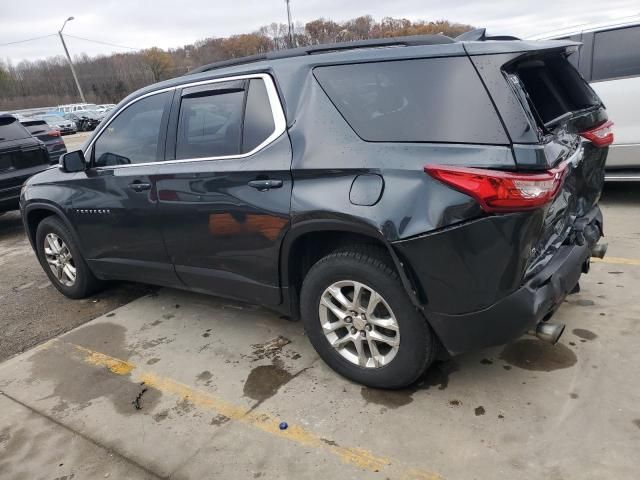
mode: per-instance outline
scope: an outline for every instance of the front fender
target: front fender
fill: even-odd
[[[63,209],[59,206],[51,202],[45,200],[31,201],[21,201],[21,212],[23,224],[26,233],[32,247],[36,252],[35,238],[37,227],[30,220],[30,216],[38,212],[48,212],[45,216],[54,215],[58,217],[64,224],[73,237],[74,241],[84,257],[83,248],[76,231]]]

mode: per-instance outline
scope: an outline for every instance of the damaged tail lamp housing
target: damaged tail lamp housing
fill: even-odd
[[[614,140],[613,126],[613,122],[610,120],[594,128],[580,133],[580,136],[589,141],[595,146],[600,148],[608,146],[612,144]]]
[[[546,204],[553,199],[561,186],[566,172],[566,163],[560,167],[540,173],[520,173],[464,167],[437,165],[428,165],[424,167],[424,171],[435,179],[453,188],[474,198],[486,213],[499,213],[523,211],[536,209]]]

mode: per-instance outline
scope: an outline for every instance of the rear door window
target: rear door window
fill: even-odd
[[[467,56],[340,65],[314,68],[314,74],[322,87],[344,118],[363,140],[374,142],[441,142],[503,144],[508,142],[506,135],[488,95]]]
[[[253,78],[247,81],[241,80],[208,84],[186,88],[182,93],[178,120],[175,159],[185,159],[211,158],[237,155],[253,151],[267,140],[275,132],[275,122],[266,86],[264,80],[259,78]]]
[[[236,155],[240,153],[242,124],[242,116],[245,93],[242,89],[233,88],[199,92],[183,97],[181,102],[176,143],[176,159],[186,159]]]
[[[593,61],[592,80],[602,80],[627,77],[640,75],[640,25],[595,33],[593,52]]]

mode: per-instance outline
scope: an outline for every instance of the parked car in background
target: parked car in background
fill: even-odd
[[[582,42],[581,49],[569,57],[571,62],[591,85],[606,106],[609,116],[615,123],[615,141],[608,151],[606,180],[613,181],[640,180],[640,102],[640,19],[624,23],[610,23],[587,26],[537,38],[563,39]]]
[[[42,141],[48,150],[51,164],[57,163],[61,154],[66,153],[67,149],[59,131],[51,127],[46,121],[38,119],[28,119],[20,122],[27,130],[31,135]]]
[[[598,244],[604,223],[599,207],[608,147],[613,138],[603,103],[565,58],[576,44],[565,41],[538,42],[495,40],[476,30],[456,40],[440,35],[385,39],[305,47],[209,65],[184,76],[144,88],[128,96],[87,141],[83,150],[64,154],[60,166],[29,179],[20,201],[25,229],[42,266],[57,290],[72,298],[86,297],[108,279],[122,279],[190,289],[262,304],[302,320],[309,339],[325,362],[347,378],[372,387],[399,388],[414,382],[437,357],[506,343],[530,331],[551,344],[557,342],[565,325],[549,321],[569,293],[574,292],[593,255],[603,256],[605,248]]]
[[[32,136],[27,130],[14,116],[0,113],[0,213],[12,210],[18,209],[20,190],[25,181],[31,176],[49,167],[50,162],[47,149],[42,142]]]
[[[94,110],[97,106],[96,104],[82,103],[77,103],[79,104],[58,105],[57,110],[63,113],[71,113],[86,110]]]
[[[94,130],[104,117],[104,114],[91,110],[79,110],[72,113],[66,113],[64,116],[65,119],[73,121],[78,131],[89,131]]]
[[[68,134],[72,134],[77,132],[77,128],[74,121],[66,119],[61,115],[46,114],[48,115],[39,115],[37,118],[41,119],[48,123],[51,127],[57,129],[63,135]]]
[[[103,113],[106,113],[110,111],[116,107],[116,104],[99,104],[101,105],[97,105],[96,110]]]

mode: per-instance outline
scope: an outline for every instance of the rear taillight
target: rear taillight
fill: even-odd
[[[484,211],[491,213],[496,212],[510,212],[530,210],[538,208],[546,204],[555,196],[561,185],[564,177],[566,165],[541,173],[529,174],[453,166],[433,165],[428,165],[423,168],[429,175],[461,192],[471,196],[476,199]]]
[[[595,128],[580,133],[581,136],[587,140],[597,147],[604,147],[608,146],[612,144],[614,140],[614,136],[612,128],[614,123],[610,120]]]
[[[56,130],[52,130],[48,132],[48,135],[51,136],[57,137],[61,136],[60,131]]]

